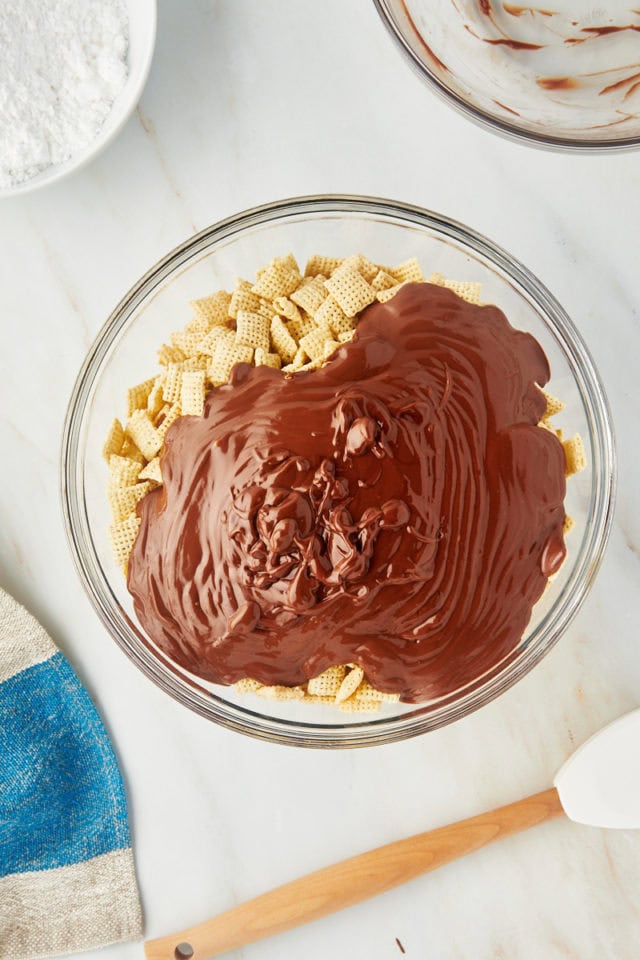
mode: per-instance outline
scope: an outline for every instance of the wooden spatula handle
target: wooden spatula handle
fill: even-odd
[[[559,815],[563,809],[556,788],[551,789],[489,812],[381,847],[320,870],[235,907],[205,922],[170,936],[145,942],[146,960],[180,960],[191,955],[187,946],[193,951],[193,960],[203,960],[317,919],[379,894],[495,841]]]

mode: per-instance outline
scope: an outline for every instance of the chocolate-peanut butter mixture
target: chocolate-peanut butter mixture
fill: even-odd
[[[415,702],[442,696],[479,677],[515,648],[548,579],[565,557],[563,535],[565,481],[563,448],[553,433],[537,426],[546,409],[541,387],[550,378],[547,357],[533,336],[513,329],[497,306],[473,306],[446,289],[429,284],[408,284],[389,301],[365,309],[353,340],[340,348],[321,369],[286,376],[271,367],[235,366],[230,382],[209,392],[203,417],[182,417],[169,429],[162,459],[163,486],[145,497],[138,507],[142,522],[129,564],[128,584],[143,629],[174,660],[203,679],[228,684],[248,676],[266,684],[296,685],[338,663],[360,664],[372,686]]]

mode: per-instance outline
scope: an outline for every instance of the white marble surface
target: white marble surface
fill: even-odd
[[[640,552],[638,424],[640,154],[594,157],[557,155],[512,144],[473,127],[425,89],[394,49],[369,0],[226,0],[160,0],[158,50],[139,110],[113,146],[85,171],[49,189],[0,206],[0,317],[2,372],[0,387],[0,583],[37,614],[73,662],[98,704],[117,746],[128,785],[134,839],[148,937],[168,933],[323,864],[545,788],[568,753],[601,725],[640,703],[639,601]],[[582,329],[608,389],[619,442],[620,480],[616,523],[603,570],[581,614],[548,658],[500,700],[453,726],[404,744],[352,752],[322,753],[265,745],[216,728],[170,700],[140,675],[105,633],[82,591],[65,542],[58,495],[58,448],[67,399],[83,355],[115,302],[149,265],[192,232],[247,206],[287,196],[326,191],[368,193],[405,200],[449,214],[485,233],[527,264],[553,291]],[[232,954],[250,960],[400,959],[399,938],[409,959],[482,960],[636,960],[640,946],[640,833],[593,830],[559,821],[496,846],[341,915]],[[141,958],[141,945],[119,945],[100,952],[104,960]]]

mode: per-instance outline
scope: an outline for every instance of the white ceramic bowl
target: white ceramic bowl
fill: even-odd
[[[126,0],[129,21],[128,75],[124,86],[113,105],[111,111],[97,137],[83,150],[64,163],[53,165],[28,180],[8,189],[0,189],[0,198],[17,196],[53,183],[84,166],[106,147],[118,134],[134,110],[140,98],[148,76],[155,46],[157,17],[157,0]]]

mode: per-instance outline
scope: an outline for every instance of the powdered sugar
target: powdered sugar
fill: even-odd
[[[11,187],[29,179],[50,166],[65,162],[86,148],[97,136],[127,78],[128,17],[125,0],[0,0],[0,188]]]

